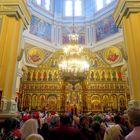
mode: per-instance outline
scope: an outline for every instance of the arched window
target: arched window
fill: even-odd
[[[65,16],[72,16],[73,14],[73,0],[66,0],[65,3]]]
[[[106,4],[110,4],[113,0],[106,0]]]
[[[51,3],[50,2],[52,1],[48,0],[33,0],[33,2],[34,2],[38,5],[44,8],[48,11],[50,11],[50,7]]]
[[[42,4],[42,0],[36,0],[37,5],[41,5]]]
[[[96,0],[96,7],[97,11],[103,8],[103,5],[104,1],[102,0]]]
[[[46,0],[44,1],[45,7],[45,9],[49,11],[50,9],[50,0]]]
[[[97,11],[103,8],[115,0],[96,0],[96,11]]]
[[[80,0],[75,0],[74,7],[74,15],[77,16],[82,16],[82,1]]]
[[[74,16],[72,15],[77,16],[82,16],[82,0],[65,0],[65,16]]]

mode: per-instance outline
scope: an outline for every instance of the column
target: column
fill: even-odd
[[[120,0],[116,8],[113,17],[114,15],[114,19],[118,27],[122,27],[123,29],[124,36],[126,49],[128,57],[128,70],[130,90],[131,101],[129,102],[129,106],[132,106],[140,108],[140,0]]]
[[[2,91],[1,108],[0,108],[2,112],[15,113],[17,110],[17,105],[15,101],[16,91],[16,82],[18,66],[18,58],[21,50],[22,34],[24,30],[28,27],[30,20],[30,16],[29,12],[27,8],[26,1],[24,0],[3,0],[5,1],[0,1],[0,14],[2,22],[1,21],[0,40],[0,88]]]

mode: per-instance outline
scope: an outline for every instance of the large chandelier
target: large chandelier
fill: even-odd
[[[86,79],[87,75],[87,72],[89,68],[89,64],[87,60],[84,57],[84,55],[82,55],[84,51],[83,47],[79,46],[78,43],[78,35],[75,33],[71,34],[69,36],[70,44],[64,47],[63,46],[64,59],[60,62],[59,66],[61,73],[61,78],[65,81],[71,83],[73,85]]]

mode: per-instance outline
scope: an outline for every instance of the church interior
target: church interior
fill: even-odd
[[[18,111],[31,110],[45,110],[53,112],[69,112],[74,109],[76,109],[78,113],[124,111],[130,106],[140,107],[140,55],[140,50],[139,46],[140,42],[140,25],[140,14],[139,10],[140,0],[135,1],[131,0],[58,0],[5,0],[0,2],[0,110],[1,112],[0,117],[3,114],[14,114]]]

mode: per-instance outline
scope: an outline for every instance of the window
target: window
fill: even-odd
[[[36,0],[36,3],[39,5],[41,5],[42,1],[41,3],[41,0]]]
[[[65,16],[72,16],[73,14],[72,9],[73,11],[72,7],[73,1],[71,0],[66,0],[65,7]]]
[[[106,0],[106,4],[110,4],[113,0]]]
[[[49,11],[50,9],[50,0],[45,0],[45,9]]]
[[[103,0],[96,0],[96,3],[97,11],[103,8]]]
[[[115,0],[96,0],[96,9],[97,11],[103,8]]]
[[[82,14],[82,4],[81,0],[75,0],[74,11],[74,15],[77,16],[81,16]]]
[[[41,6],[47,10],[50,11],[50,3],[51,5],[50,0],[34,0],[34,1],[37,5]]]
[[[74,16],[72,15],[77,16],[82,16],[82,0],[65,0],[65,16]]]

